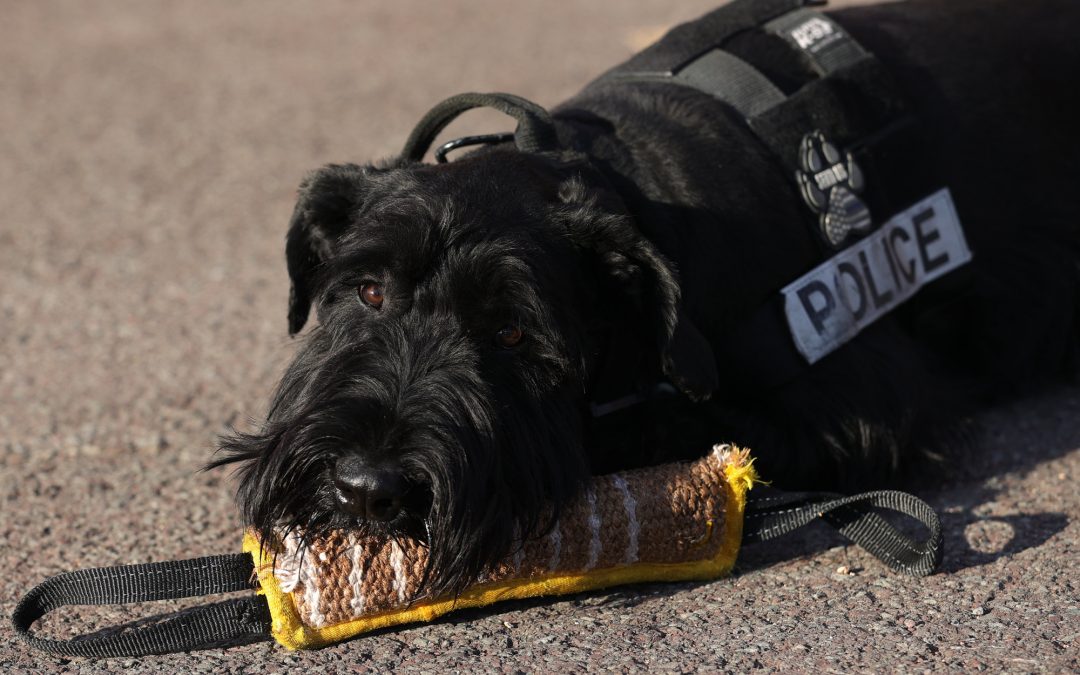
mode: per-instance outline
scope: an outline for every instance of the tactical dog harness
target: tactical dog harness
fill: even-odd
[[[923,160],[925,143],[917,119],[884,66],[833,20],[808,6],[825,4],[815,0],[740,0],[697,21],[677,27],[659,42],[598,79],[589,88],[648,82],[683,86],[701,91],[732,107],[784,168],[807,206],[807,220],[828,259],[779,291],[777,297],[737,324],[725,351],[731,358],[724,366],[744,372],[763,388],[786,383],[931,282],[972,259],[951,196]],[[809,74],[780,88],[763,71],[725,48],[737,37],[752,30],[774,39]]]
[[[950,194],[927,162],[921,124],[885,67],[831,18],[811,8],[824,0],[737,0],[700,19],[674,28],[660,41],[593,81],[584,92],[650,83],[696,89],[733,108],[791,178],[792,187],[806,204],[805,221],[821,248],[822,263],[780,289],[774,297],[733,327],[725,347],[723,368],[762,389],[786,384],[927,285],[972,259]],[[507,94],[465,94],[444,101],[419,123],[402,154],[419,162],[439,131],[464,110],[481,105],[495,107],[519,120],[515,135],[474,136],[449,142],[435,152],[440,162],[452,148],[512,138],[523,152],[556,153],[562,149],[549,113],[534,103]],[[776,66],[752,64],[753,54],[738,56],[730,46],[750,32],[769,37],[774,55],[797,65],[804,74],[793,77],[791,72],[769,74]],[[594,402],[594,414],[603,415],[651,397],[655,392],[638,392],[635,384],[604,377],[602,389],[635,393]]]
[[[769,493],[746,499],[756,477],[747,452],[719,445],[702,460],[598,477],[543,538],[523,543],[507,562],[456,598],[414,597],[426,555],[423,543],[337,532],[303,546],[286,531],[276,541],[262,541],[248,533],[242,554],[78,571],[47,579],[24,597],[12,616],[16,632],[30,645],[63,656],[135,656],[196,648],[216,642],[259,639],[271,634],[288,648],[318,647],[376,628],[430,619],[456,608],[481,606],[505,599],[569,593],[633,582],[717,578],[730,572],[741,542],[771,539],[820,518],[894,570],[919,576],[931,573],[941,561],[942,528],[933,509],[913,496],[888,490],[853,496]],[[780,382],[816,361],[926,283],[970,258],[946,188],[926,194],[922,186],[893,173],[913,146],[911,114],[893,92],[880,64],[829,18],[807,8],[814,0],[738,0],[699,21],[676,28],[663,40],[589,86],[620,86],[637,82],[660,82],[697,89],[733,107],[786,168],[807,205],[807,220],[830,259],[787,287],[748,323],[755,347],[764,375]],[[522,152],[556,154],[562,149],[550,114],[535,103],[507,94],[462,94],[440,103],[419,122],[403,149],[402,158],[420,162],[439,132],[464,111],[484,105],[517,118],[516,134],[472,137],[452,141],[435,152],[441,162],[454,147],[512,140]],[[254,589],[260,593],[200,607],[159,622],[64,642],[30,634],[32,623],[62,605],[133,603]],[[810,65],[817,76],[786,92],[759,69],[724,48],[730,39],[752,29],[775,35]],[[874,509],[888,509],[915,518],[929,530],[925,540],[915,541],[884,520]],[[788,335],[790,339],[763,348],[761,335]],[[895,283],[886,289],[883,273]]]

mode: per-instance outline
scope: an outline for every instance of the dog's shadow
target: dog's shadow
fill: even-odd
[[[1069,519],[1064,512],[1052,512],[998,516],[977,516],[974,507],[940,513],[944,535],[944,547],[945,553],[940,571],[950,573],[985,564],[1039,546],[1066,527]],[[851,543],[823,523],[816,523],[800,531],[780,539],[746,545],[740,553],[738,571],[745,572],[759,569],[790,560],[811,557],[836,546]],[[995,491],[979,490],[973,503],[975,507],[992,501]],[[923,535],[908,523],[897,523],[898,528],[917,539]],[[985,547],[976,548],[975,543],[980,540],[986,543]],[[938,506],[937,500],[931,497],[930,504]]]
[[[997,501],[1009,488],[1008,483],[1023,479],[1040,466],[1080,447],[1080,388],[1062,388],[989,411],[976,420],[978,431],[970,446],[960,451],[947,462],[946,469],[916,471],[899,487],[923,498],[939,512],[944,533],[945,552],[941,571],[949,573],[986,564],[1040,545],[1069,525],[1065,511],[993,514],[998,507]],[[784,538],[745,546],[739,556],[739,569],[743,571],[762,568],[788,560],[813,556],[825,550],[848,542],[825,523],[816,523]],[[923,536],[911,522],[894,522],[900,529],[915,537]],[[1075,497],[1074,491],[1064,490],[1063,497]],[[1046,442],[1034,442],[1033,437],[1037,434]]]

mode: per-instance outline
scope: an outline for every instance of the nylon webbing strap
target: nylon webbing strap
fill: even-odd
[[[914,576],[927,576],[939,566],[943,552],[943,533],[937,513],[925,502],[910,494],[897,491],[875,491],[847,497],[824,493],[784,493],[777,491],[767,491],[751,498],[746,507],[743,541],[747,543],[769,540],[790,532],[820,518],[834,527],[848,539],[866,550],[893,570]],[[928,530],[925,540],[915,541],[879,515],[874,508],[893,511],[914,518]]]
[[[257,596],[228,600],[187,610],[160,622],[119,631],[61,640],[38,637],[30,633],[31,624],[49,612],[63,606],[119,604],[201,596],[253,589],[251,554],[242,553],[184,560],[81,570],[58,575],[48,579],[27,593],[13,612],[12,623],[17,634],[32,647],[57,655],[88,657],[132,657],[190,650],[223,642],[269,637],[270,617],[265,598]]]

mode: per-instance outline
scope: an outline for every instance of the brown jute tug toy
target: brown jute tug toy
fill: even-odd
[[[189,650],[215,644],[272,637],[289,649],[320,647],[379,628],[433,619],[455,609],[484,606],[504,600],[567,594],[630,583],[717,579],[732,571],[741,542],[769,540],[820,518],[894,570],[923,577],[940,563],[942,532],[934,509],[912,495],[887,490],[852,496],[782,493],[759,486],[748,502],[748,492],[758,479],[747,451],[719,444],[703,459],[596,477],[580,498],[565,509],[549,532],[523,543],[508,558],[456,598],[417,595],[428,557],[423,542],[401,537],[362,536],[343,530],[301,545],[299,533],[287,533],[265,543],[246,533],[243,553],[185,560],[80,570],[49,578],[25,595],[13,612],[13,627],[28,645],[57,655],[103,657],[136,656]],[[255,594],[196,607],[155,623],[142,621],[125,630],[57,641],[30,633],[33,622],[61,606],[131,603],[242,591],[254,588]],[[925,541],[915,541],[889,524],[874,509],[892,510],[919,520],[929,530]]]

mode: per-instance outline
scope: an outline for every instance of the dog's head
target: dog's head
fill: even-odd
[[[262,429],[225,438],[220,463],[240,462],[238,499],[249,524],[265,532],[282,525],[310,533],[341,526],[418,535],[431,546],[428,591],[459,591],[523,539],[542,532],[563,502],[574,495],[589,476],[589,455],[583,447],[583,423],[598,362],[612,336],[641,343],[647,367],[669,375],[683,390],[704,395],[712,383],[699,381],[701,348],[680,324],[678,285],[672,268],[637,231],[613,194],[601,186],[583,164],[560,162],[507,149],[492,149],[449,164],[332,165],[313,172],[302,184],[287,238],[287,262],[292,284],[288,313],[290,334],[301,331],[313,306],[320,322],[306,337],[279,385]]]

